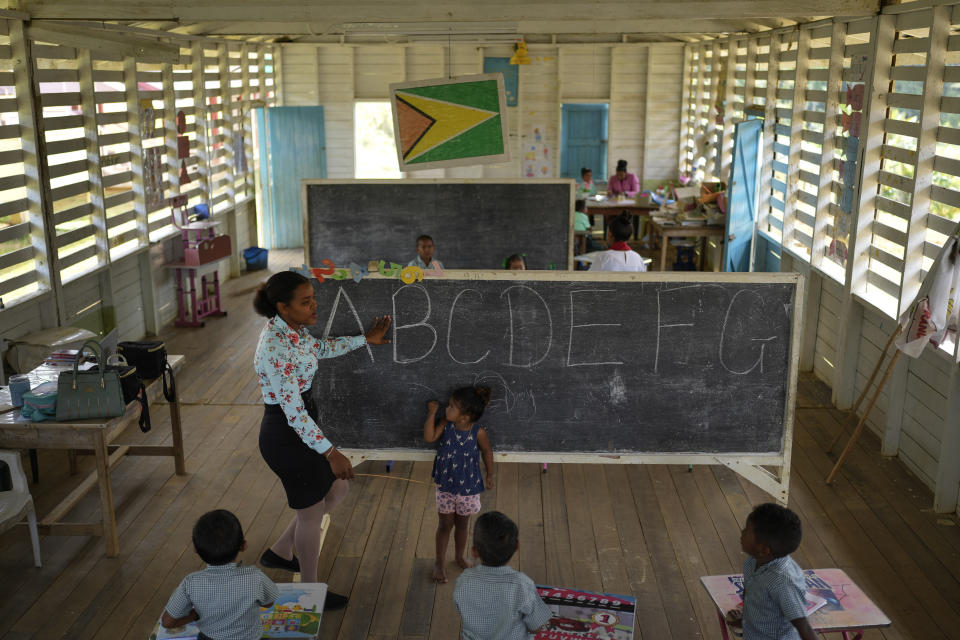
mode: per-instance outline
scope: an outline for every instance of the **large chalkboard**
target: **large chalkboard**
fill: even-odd
[[[338,266],[346,266],[351,262],[365,266],[372,260],[392,261],[404,265],[416,257],[416,238],[422,234],[433,236],[436,247],[436,257],[447,269],[498,269],[506,257],[515,253],[525,253],[529,268],[567,270],[572,263],[573,180],[463,180],[304,180],[303,184],[306,254],[311,267],[320,267],[322,259],[328,259]]]
[[[392,314],[391,345],[368,346],[338,358],[321,361],[311,391],[319,406],[322,429],[338,447],[360,449],[428,449],[421,436],[426,402],[436,398],[444,404],[452,388],[480,383],[493,387],[493,399],[481,421],[491,434],[495,452],[552,452],[756,454],[782,454],[790,419],[791,383],[795,385],[796,360],[792,355],[799,275],[793,274],[702,274],[708,282],[662,274],[541,273],[520,280],[505,272],[461,273],[462,279],[435,279],[409,285],[389,279],[315,283],[320,318],[314,335],[355,335],[377,316]]]

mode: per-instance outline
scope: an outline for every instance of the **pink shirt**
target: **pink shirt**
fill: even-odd
[[[612,194],[624,193],[629,197],[635,196],[640,190],[639,182],[637,176],[631,173],[627,173],[626,177],[621,181],[615,174],[610,177],[608,181],[608,191]]]

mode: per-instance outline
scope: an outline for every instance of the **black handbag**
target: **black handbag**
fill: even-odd
[[[108,359],[106,369],[116,371],[120,379],[124,401],[127,405],[136,400],[140,403],[141,408],[140,417],[138,421],[139,428],[144,432],[148,432],[151,428],[151,421],[145,387],[136,367],[129,365],[123,356],[115,355]]]
[[[172,370],[167,360],[167,354],[164,341],[126,341],[118,343],[117,352],[124,357],[129,364],[135,367],[143,380],[153,379],[162,376],[163,394],[167,402],[173,402],[176,397],[175,382]]]

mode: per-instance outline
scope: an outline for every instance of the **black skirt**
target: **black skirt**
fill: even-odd
[[[273,472],[279,477],[287,495],[288,505],[294,509],[302,509],[310,507],[324,499],[336,478],[326,457],[305,444],[300,437],[288,423],[285,415],[279,405],[266,405],[259,435],[259,448],[264,459]],[[305,406],[312,417],[316,418],[316,412],[310,410],[311,404],[308,398],[304,396]]]

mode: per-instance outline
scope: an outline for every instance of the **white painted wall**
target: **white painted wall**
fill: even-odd
[[[510,163],[410,172],[409,177],[519,177],[523,153],[535,127],[544,127],[544,139],[555,155],[559,153],[561,103],[583,101],[610,101],[609,166],[624,157],[643,180],[664,180],[676,177],[679,153],[683,45],[660,44],[536,45],[528,46],[532,64],[519,67],[519,106],[509,108],[507,117],[511,156]],[[280,86],[285,106],[323,104],[325,113],[328,178],[353,178],[353,105],[356,100],[387,100],[389,83],[482,73],[484,57],[510,57],[512,44],[393,45],[283,44]],[[560,158],[554,155],[552,178],[559,173]],[[652,158],[645,167],[645,155]]]

